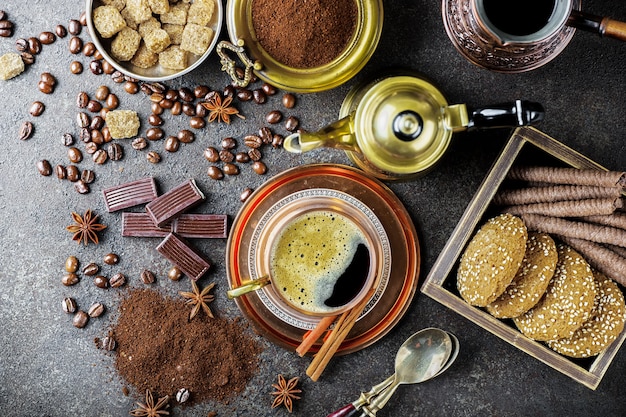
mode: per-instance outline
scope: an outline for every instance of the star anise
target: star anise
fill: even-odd
[[[201,291],[195,281],[191,281],[193,292],[178,292],[181,296],[187,299],[186,303],[193,305],[192,309],[189,316],[189,322],[198,314],[201,309],[210,317],[214,317],[208,305],[210,303],[214,300],[214,296],[208,293],[215,285],[215,283],[211,283]]]
[[[99,215],[94,215],[89,208],[82,217],[73,211],[71,214],[75,224],[65,227],[69,232],[73,233],[72,240],[78,241],[79,245],[82,241],[86,246],[90,241],[98,245],[99,240],[97,232],[104,230],[107,226],[106,226],[97,222]]]
[[[234,115],[240,118],[245,119],[243,115],[239,114],[239,112],[235,107],[231,106],[233,98],[232,96],[226,96],[223,100],[220,93],[214,92],[207,101],[200,103],[203,107],[209,111],[208,120],[210,122],[217,120],[230,125],[231,116]]]
[[[162,415],[169,415],[170,413],[164,409],[169,408],[169,395],[161,398],[159,397],[155,405],[153,394],[148,390],[146,390],[146,399],[145,403],[137,402],[138,407],[130,412],[130,416],[141,417],[158,417]]]
[[[291,414],[293,406],[293,401],[302,398],[296,395],[302,392],[301,390],[296,388],[299,381],[299,377],[292,378],[288,381],[284,378],[282,374],[278,374],[278,384],[272,384],[272,386],[276,391],[270,393],[275,396],[274,400],[272,404],[272,409],[283,404]]]

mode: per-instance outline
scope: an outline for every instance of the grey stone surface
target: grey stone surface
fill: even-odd
[[[93,75],[87,70],[89,58],[69,55],[66,38],[44,47],[35,64],[19,77],[0,83],[0,209],[0,414],[7,416],[126,416],[139,396],[133,390],[128,398],[121,394],[123,384],[113,367],[113,357],[93,347],[93,337],[101,337],[117,318],[117,291],[104,292],[85,282],[74,288],[64,288],[60,282],[65,258],[73,253],[84,262],[97,261],[112,250],[121,256],[119,268],[129,272],[131,287],[142,286],[137,277],[141,268],[150,266],[159,275],[158,288],[173,295],[187,282],[171,283],[164,276],[170,265],[153,250],[157,242],[121,238],[119,214],[106,214],[101,189],[153,174],[164,191],[191,177],[196,179],[209,198],[199,211],[237,215],[240,193],[246,186],[257,187],[271,176],[296,165],[318,162],[349,163],[340,151],[320,150],[298,157],[279,150],[267,151],[268,175],[259,176],[246,169],[241,175],[218,182],[208,179],[202,149],[226,136],[240,137],[259,128],[266,111],[277,105],[278,96],[262,108],[246,102],[239,107],[248,119],[235,121],[231,126],[213,125],[198,132],[198,139],[174,154],[162,152],[164,159],[158,166],[147,163],[144,154],[125,145],[125,159],[96,167],[97,179],[89,195],[78,195],[69,182],[37,174],[36,161],[46,158],[54,165],[69,163],[60,137],[63,132],[77,133],[75,97],[81,89],[93,94],[97,86],[105,84],[120,96],[122,108],[137,109],[144,123],[151,109],[145,95],[128,96],[110,77]],[[590,390],[494,336],[427,297],[418,293],[404,318],[385,338],[362,351],[334,359],[318,383],[311,382],[304,374],[309,361],[261,339],[265,347],[259,372],[241,395],[227,404],[208,403],[185,409],[173,408],[173,416],[204,416],[213,409],[221,416],[257,416],[286,415],[285,410],[270,410],[270,386],[278,373],[302,377],[303,399],[294,407],[294,416],[323,416],[352,400],[392,373],[395,351],[412,332],[432,325],[456,333],[462,346],[457,362],[443,376],[419,386],[403,386],[379,416],[439,415],[460,416],[621,416],[626,412],[626,352],[619,352],[597,390]],[[400,67],[418,70],[437,82],[451,103],[486,104],[521,98],[543,102],[547,112],[540,129],[608,168],[626,170],[624,115],[626,111],[626,44],[578,32],[567,49],[550,64],[531,72],[518,75],[493,73],[473,66],[458,54],[445,34],[438,1],[385,1],[384,28],[380,44],[371,61],[355,79],[329,92],[299,96],[295,113],[307,129],[316,129],[335,119],[344,96],[351,86],[388,68]],[[389,184],[409,210],[418,231],[421,248],[421,282],[430,269],[468,203],[510,133],[506,130],[457,134],[437,170],[416,181]],[[7,0],[1,5],[15,25],[13,38],[0,38],[0,54],[13,51],[16,38],[34,36],[79,16],[85,5],[82,1]],[[64,229],[70,222],[70,211],[82,212],[89,207],[97,211],[109,227],[99,246],[77,246]],[[214,308],[220,315],[234,317],[242,314],[225,295],[224,240],[201,242],[199,246],[215,265],[205,280],[218,282]],[[107,306],[107,313],[81,330],[74,328],[60,305],[64,296],[74,296],[82,307],[99,300]],[[207,84],[219,90],[229,82],[214,55],[200,69],[168,84],[175,87]],[[626,2],[595,0],[582,2],[584,10],[626,20]],[[36,89],[40,73],[49,71],[59,79],[55,94],[46,97]],[[22,120],[34,120],[36,130],[31,140],[19,142],[17,133]],[[27,114],[32,101],[43,100],[48,110],[36,120]],[[167,117],[164,128],[173,133],[186,126],[187,119]],[[70,75],[69,64],[76,58],[86,66],[81,76]],[[151,149],[162,150],[162,143],[150,143]],[[87,158],[79,167],[94,166]],[[86,30],[80,36],[88,41]]]

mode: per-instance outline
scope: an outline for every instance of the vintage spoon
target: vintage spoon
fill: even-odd
[[[395,360],[395,373],[386,380],[374,387],[367,393],[362,393],[358,400],[328,415],[327,417],[359,417],[375,415],[389,400],[399,385],[423,382],[438,375],[449,367],[456,358],[459,347],[458,338],[440,329],[434,328],[428,328],[419,331],[407,339],[397,352]],[[366,408],[363,412],[360,408]]]

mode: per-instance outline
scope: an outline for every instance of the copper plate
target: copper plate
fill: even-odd
[[[299,191],[317,188],[334,189],[348,194],[364,203],[380,220],[389,238],[392,259],[389,280],[382,295],[373,309],[359,320],[338,350],[338,354],[347,354],[369,346],[387,334],[406,312],[416,292],[420,263],[419,244],[415,228],[407,211],[391,190],[379,181],[352,167],[333,164],[314,164],[292,168],[274,177],[257,189],[241,208],[232,225],[226,248],[226,260],[228,281],[231,288],[239,286],[246,279],[249,270],[248,255],[254,232],[260,219],[282,198]],[[255,292],[236,299],[237,305],[263,335],[276,344],[291,350],[298,346],[306,330],[290,324],[270,312]],[[320,347],[316,344],[310,351],[314,354]]]

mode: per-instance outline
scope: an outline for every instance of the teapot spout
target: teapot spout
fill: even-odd
[[[305,131],[294,133],[286,137],[283,143],[283,148],[289,152],[298,154],[322,147],[334,148],[339,149],[355,151],[359,151],[354,133],[353,121],[352,114],[328,125],[317,132],[305,132]]]

